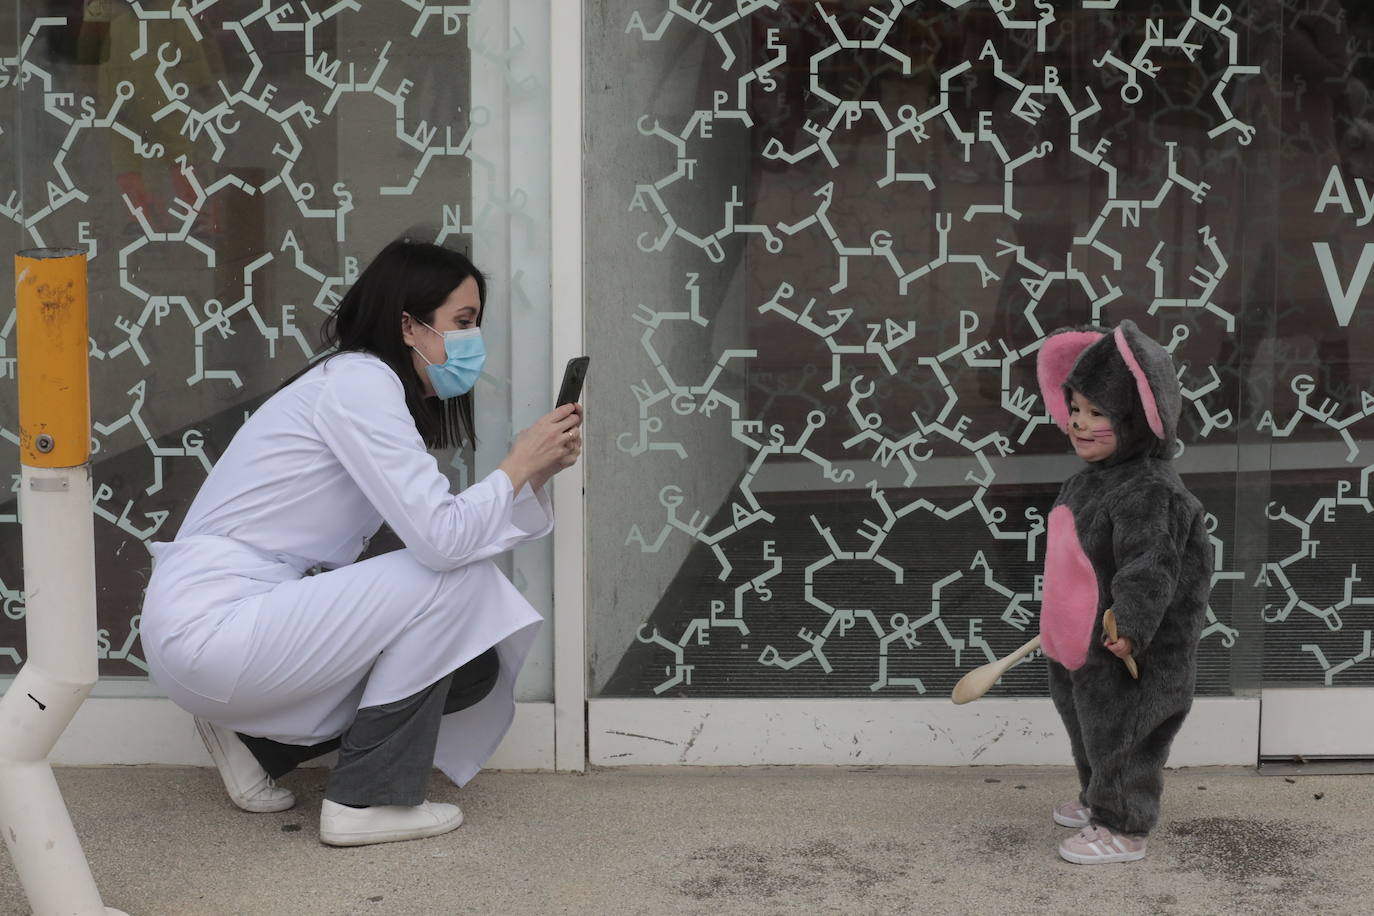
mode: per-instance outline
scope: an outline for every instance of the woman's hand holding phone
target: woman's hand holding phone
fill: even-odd
[[[518,434],[500,468],[510,479],[517,494],[527,482],[535,489],[542,487],[557,472],[576,463],[582,451],[582,409],[579,404],[573,403],[558,407]]]

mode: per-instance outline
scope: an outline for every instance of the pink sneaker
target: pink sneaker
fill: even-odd
[[[1080,828],[1088,826],[1090,822],[1091,809],[1076,800],[1060,804],[1053,810],[1053,821],[1062,826],[1072,828]]]
[[[1077,864],[1101,864],[1134,861],[1145,858],[1146,852],[1146,838],[1119,834],[1101,826],[1089,825],[1060,844],[1059,855],[1067,861]]]

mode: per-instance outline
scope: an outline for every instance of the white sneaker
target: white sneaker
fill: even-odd
[[[231,800],[241,810],[256,813],[285,811],[295,805],[295,796],[290,790],[278,787],[235,733],[200,718],[194,718],[195,726],[220,775]]]
[[[462,812],[457,805],[431,802],[427,801],[417,806],[375,806],[364,808],[353,808],[323,799],[320,817],[320,838],[323,843],[334,846],[356,846],[424,838],[447,833],[459,827],[463,822]]]

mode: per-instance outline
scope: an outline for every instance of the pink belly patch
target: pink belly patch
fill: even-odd
[[[1072,513],[1067,506],[1059,505],[1049,514],[1040,624],[1043,652],[1070,670],[1080,668],[1086,661],[1097,614],[1099,599],[1097,581],[1092,566],[1079,541]]]

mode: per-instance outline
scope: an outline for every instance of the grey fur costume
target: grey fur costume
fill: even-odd
[[[1211,584],[1211,553],[1201,504],[1183,485],[1171,462],[1182,399],[1171,355],[1128,320],[1113,330],[1096,327],[1068,328],[1051,333],[1040,350],[1037,367],[1041,390],[1053,419],[1068,431],[1068,389],[1076,390],[1107,414],[1117,438],[1117,451],[1073,475],[1063,484],[1048,521],[1041,627],[1052,698],[1067,728],[1081,785],[1081,802],[1092,808],[1092,821],[1122,834],[1145,835],[1156,825],[1163,786],[1162,773],[1171,744],[1191,707],[1196,678],[1196,654]],[[1140,676],[1133,681],[1122,661],[1103,647],[1102,615],[1113,607],[1120,636],[1132,638]]]

